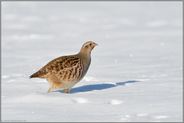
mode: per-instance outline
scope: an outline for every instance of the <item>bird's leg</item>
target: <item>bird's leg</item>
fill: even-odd
[[[48,94],[49,93],[52,91],[52,87],[51,86],[48,90]]]
[[[70,93],[70,89],[64,89],[64,93]]]
[[[50,88],[48,89],[48,93],[52,92],[52,90],[62,88],[63,86],[64,85],[60,82],[58,82],[56,81],[50,80],[49,82],[50,84]]]
[[[58,89],[62,87],[62,84],[61,83],[57,84],[54,84],[54,82],[48,90],[48,93],[52,92],[53,89]]]

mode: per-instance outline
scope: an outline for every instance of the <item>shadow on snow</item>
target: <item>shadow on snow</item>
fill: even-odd
[[[71,93],[75,93],[86,92],[97,90],[103,90],[115,87],[121,86],[125,86],[127,84],[139,82],[139,81],[134,80],[130,80],[128,81],[121,82],[111,83],[107,83],[97,84],[85,85],[71,89]],[[60,90],[59,92],[63,93],[64,92]]]

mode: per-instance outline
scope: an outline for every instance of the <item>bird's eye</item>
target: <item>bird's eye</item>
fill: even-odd
[[[89,45],[91,46],[93,44],[90,43]]]

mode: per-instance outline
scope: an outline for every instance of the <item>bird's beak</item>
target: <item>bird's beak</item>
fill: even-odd
[[[95,46],[99,46],[97,45],[99,44],[95,43],[94,42]]]

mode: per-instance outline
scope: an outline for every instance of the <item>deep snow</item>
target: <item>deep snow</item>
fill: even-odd
[[[45,122],[50,121],[122,121],[141,121],[182,121],[182,19],[182,2],[19,2],[4,2],[2,4],[2,63],[1,91],[2,105],[2,121],[41,121]],[[83,80],[75,86],[70,94],[65,94],[60,91],[57,91],[47,94],[48,84],[44,79],[29,79],[29,76],[52,59],[63,55],[72,54],[78,52],[81,46],[87,40],[93,40],[100,45],[92,51],[92,62],[89,71]]]

